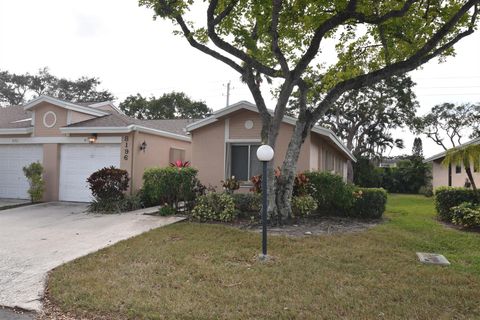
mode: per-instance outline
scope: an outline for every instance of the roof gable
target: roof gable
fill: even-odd
[[[187,126],[187,131],[192,131],[208,125],[212,123],[216,122],[222,117],[242,109],[244,109],[259,113],[258,109],[255,104],[251,103],[247,101],[241,101],[221,109],[214,112],[211,116],[201,120],[195,122]],[[311,131],[317,134],[324,136],[330,140],[352,160],[356,162],[356,158],[353,155],[340,140],[335,134],[332,130],[318,126],[314,126]],[[296,126],[297,119],[293,117],[287,116],[283,116],[283,122]],[[268,111],[273,115],[273,109]]]
[[[469,145],[476,144],[480,144],[480,137],[479,137],[465,143],[458,146],[454,148],[450,148],[449,150],[445,151],[442,152],[432,156],[424,160],[425,163],[431,162],[435,160],[441,159],[441,158],[445,157],[448,151],[454,149],[460,149]]]
[[[24,105],[24,110],[32,110],[37,106],[45,102],[65,109],[74,111],[94,116],[104,116],[110,113],[96,109],[69,102],[54,98],[49,96],[41,95]]]

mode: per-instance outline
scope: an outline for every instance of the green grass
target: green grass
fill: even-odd
[[[480,319],[480,234],[462,232],[444,227],[435,220],[432,199],[409,195],[391,195],[389,199],[387,211],[388,222],[361,233],[301,238],[295,239],[278,236],[269,237],[269,253],[275,257],[274,261],[267,263],[256,262],[260,241],[259,235],[219,225],[182,223],[155,230],[59,267],[50,276],[48,284],[50,298],[64,311],[90,316],[101,315],[114,319],[256,319],[260,318],[281,319]],[[415,251],[437,252],[444,254],[453,264],[449,267],[422,265],[416,260]]]

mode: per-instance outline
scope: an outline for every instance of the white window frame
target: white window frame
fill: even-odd
[[[261,144],[262,143],[254,142],[237,142],[233,143],[230,143],[227,145],[228,155],[226,158],[227,159],[228,177],[225,178],[230,178],[232,175],[232,155],[231,157],[232,151],[232,147],[237,146],[247,146],[248,148],[248,158],[247,171],[247,175],[248,177],[252,177],[251,170],[251,147],[254,146],[260,146]],[[242,184],[246,184],[251,185],[251,184],[250,180],[239,180]]]

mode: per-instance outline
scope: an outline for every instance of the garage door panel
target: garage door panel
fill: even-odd
[[[27,199],[29,198],[28,191],[29,186],[23,172],[23,167],[28,165],[33,162],[38,162],[42,163],[43,159],[43,149],[42,145],[0,145],[0,198],[8,198]]]
[[[60,186],[59,197],[61,201],[67,201],[88,202],[92,200],[91,193],[85,180],[94,172],[102,168],[111,166],[120,167],[120,144],[70,144],[61,146],[60,171]]]

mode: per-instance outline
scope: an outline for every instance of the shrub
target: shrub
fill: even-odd
[[[223,180],[221,181],[224,191],[228,193],[229,194],[233,194],[234,191],[239,189],[240,187],[240,182],[234,177],[236,176],[231,176],[233,177],[226,179],[224,182]]]
[[[239,211],[244,213],[247,212],[258,212],[261,210],[262,202],[261,195],[257,193],[238,193],[232,195],[235,205],[235,209]]]
[[[349,211],[352,207],[354,202],[354,199],[352,195],[354,190],[354,186],[344,182],[341,176],[326,172],[319,172],[306,172],[305,174],[308,179],[308,193],[314,198],[317,203],[319,212],[324,213],[338,215],[347,215]]]
[[[171,206],[169,205],[165,205],[159,209],[158,214],[161,216],[169,216],[174,215],[176,214],[176,210]]]
[[[478,205],[467,202],[464,202],[459,205],[451,208],[452,223],[464,227],[476,227],[480,226],[480,206]]]
[[[441,220],[451,222],[453,217],[452,216],[451,208],[459,205],[465,202],[474,204],[478,204],[478,198],[476,194],[473,190],[464,188],[454,187],[440,187],[435,190],[435,206],[438,216]]]
[[[37,202],[42,201],[45,188],[45,183],[43,179],[43,166],[38,162],[34,162],[27,166],[23,167],[23,171],[25,176],[28,180],[29,186],[28,192],[30,196],[31,202]]]
[[[194,200],[198,191],[203,192],[199,182],[196,177],[197,173],[196,169],[189,167],[178,168],[174,167],[167,167],[165,168],[150,168],[145,171],[143,177],[143,184],[142,193],[144,202],[147,206],[151,206],[167,204],[171,206],[178,207],[178,202],[182,201],[189,202]]]
[[[353,194],[354,198],[355,198],[353,207],[350,213],[350,216],[361,218],[372,218],[376,219],[381,218],[385,211],[387,199],[387,193],[384,189],[380,188],[357,188]]]
[[[94,198],[98,201],[105,200],[120,200],[124,198],[124,192],[128,189],[129,183],[128,171],[119,169],[112,166],[103,168],[95,172],[88,178],[87,177],[87,182]]]
[[[305,195],[301,196],[296,196],[292,197],[292,212],[294,217],[304,217],[308,216],[312,213],[317,209],[317,203],[313,197],[309,195]]]
[[[225,222],[232,221],[235,217],[235,205],[234,200],[232,196],[225,193],[208,193],[208,194],[201,196],[197,199],[197,203],[191,212],[191,217],[202,222],[207,221],[221,221]]]
[[[425,196],[426,197],[432,197],[434,195],[433,190],[433,189],[432,185],[426,185],[428,186],[424,186],[420,187],[419,192],[419,194],[421,194]]]
[[[122,199],[112,199],[106,198],[102,199],[96,198],[91,202],[88,208],[88,211],[98,213],[111,214],[124,212],[137,210],[142,208],[143,206],[139,195],[124,196]]]

